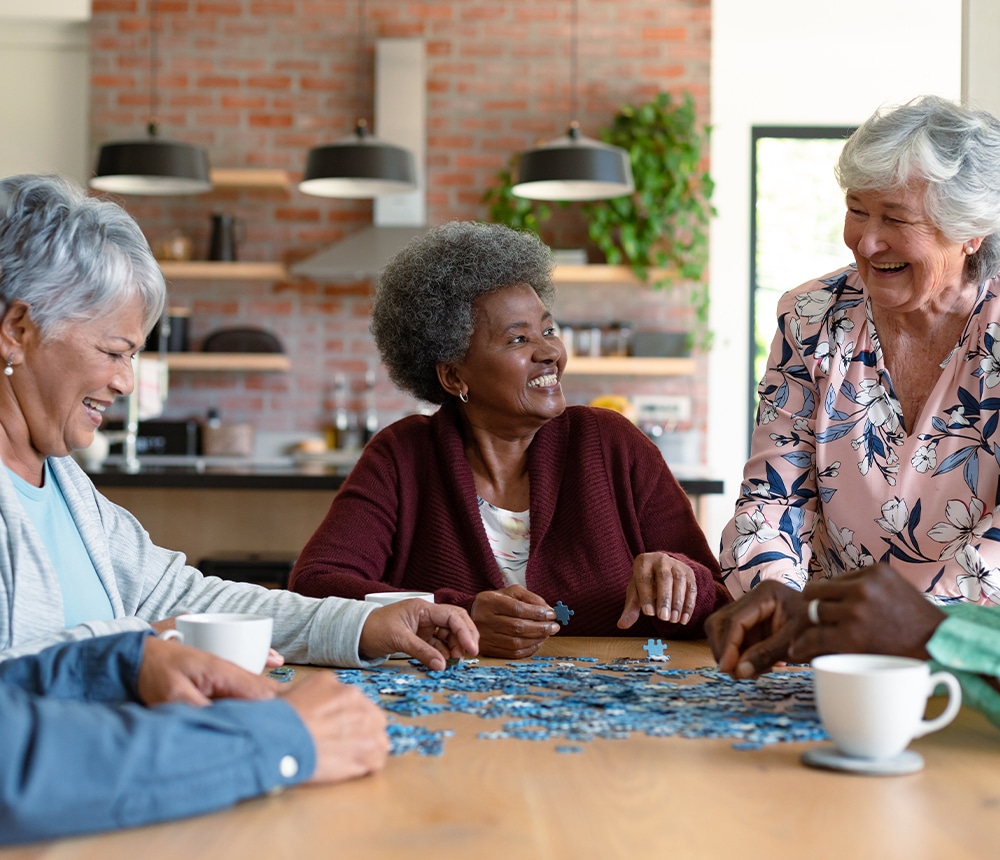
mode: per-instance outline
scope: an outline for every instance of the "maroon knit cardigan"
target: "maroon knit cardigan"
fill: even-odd
[[[716,558],[697,524],[691,505],[656,448],[630,421],[609,410],[573,405],[539,429],[528,450],[530,489],[530,552],[526,570],[526,587],[553,605],[560,600],[575,612],[565,630],[566,635],[702,637],[704,618],[729,599]],[[448,404],[431,416],[409,416],[387,427],[370,442],[333,501],[326,518],[301,553],[291,575],[290,589],[306,595],[361,598],[369,592],[395,590],[433,591],[437,601],[470,609],[477,592],[505,587],[480,518],[473,474],[465,455],[457,411]],[[636,555],[661,550],[687,562],[695,572],[698,591],[693,619],[685,627],[642,616],[631,629],[619,630],[617,625]]]

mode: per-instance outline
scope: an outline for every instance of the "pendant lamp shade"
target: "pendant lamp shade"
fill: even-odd
[[[114,142],[103,145],[100,150],[95,175],[88,184],[95,189],[111,193],[162,196],[199,194],[211,190],[208,156],[204,149],[186,143],[158,139],[151,134],[150,139]]]
[[[581,135],[577,124],[573,123],[565,135],[522,153],[517,162],[512,193],[523,198],[550,201],[583,201],[605,199],[631,194],[635,189],[629,156],[627,151]]]
[[[159,17],[157,0],[148,0],[149,20],[149,110],[147,126],[147,138],[106,143],[100,148],[94,177],[89,180],[90,187],[111,193],[161,196],[198,194],[212,190],[206,150],[193,145],[159,138],[157,112],[159,105],[157,82],[159,67],[158,58]]]
[[[372,198],[388,194],[398,194],[414,191],[417,187],[415,162],[412,152],[402,147],[378,140],[369,133],[365,122],[359,121],[353,134],[336,142],[315,147],[309,151],[303,179],[298,186],[301,191],[314,196],[344,198]]]

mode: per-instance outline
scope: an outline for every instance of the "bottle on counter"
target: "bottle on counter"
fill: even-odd
[[[365,444],[378,432],[379,426],[379,422],[375,399],[375,370],[370,368],[366,373],[365,378],[365,399],[366,409],[362,443]]]
[[[337,373],[334,378],[333,395],[333,414],[329,423],[326,428],[327,446],[329,450],[336,450],[340,447],[339,440],[346,433],[348,425],[348,419],[346,407],[346,379],[342,373]]]

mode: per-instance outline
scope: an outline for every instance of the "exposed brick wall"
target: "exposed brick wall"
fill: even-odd
[[[352,129],[361,98],[363,115],[371,117],[371,55],[376,37],[423,37],[428,59],[427,222],[488,217],[481,198],[511,154],[564,131],[570,116],[570,0],[438,0],[434,2],[367,0],[364,78],[358,81],[358,5],[350,0],[159,0],[159,87],[161,134],[206,146],[215,167],[279,167],[299,176],[309,147],[341,137]],[[202,416],[209,406],[219,406],[230,421],[249,420],[268,430],[313,430],[324,423],[334,372],[346,371],[359,391],[365,368],[378,361],[367,331],[370,284],[260,283],[180,283],[171,284],[171,303],[190,307],[193,344],[215,327],[260,324],[278,334],[294,363],[291,374],[174,374],[167,416]],[[659,89],[693,93],[704,122],[709,112],[710,3],[706,0],[579,0],[577,113],[585,133],[595,136],[622,103],[646,101]],[[247,225],[240,259],[296,261],[371,222],[370,202],[312,198],[293,192],[221,191],[195,198],[128,198],[123,201],[153,241],[176,227],[193,237],[196,257],[205,257],[212,211],[233,212]],[[93,144],[142,135],[148,116],[149,12],[143,0],[93,0],[91,125]],[[575,402],[602,391],[686,390],[696,397],[696,423],[703,421],[704,382],[567,379],[567,391]],[[670,301],[658,293],[629,297],[587,288],[565,302],[604,303],[615,316],[669,313]],[[387,420],[416,408],[380,374],[377,390],[379,408]],[[557,218],[556,244],[580,244],[584,231],[573,209]]]

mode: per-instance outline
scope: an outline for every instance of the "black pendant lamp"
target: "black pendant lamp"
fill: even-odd
[[[582,135],[576,119],[577,53],[577,0],[571,0],[571,122],[565,135],[542,144],[521,154],[516,165],[512,193],[523,198],[551,201],[581,201],[605,199],[631,194],[635,189],[629,156],[625,150]]]
[[[364,0],[358,0],[358,118],[352,134],[335,142],[315,147],[309,151],[303,178],[298,187],[303,192],[314,196],[344,198],[372,198],[384,195],[412,192],[417,188],[416,169],[413,154],[407,149],[378,139],[371,134],[366,120],[362,118],[362,83],[364,79],[363,62],[366,53]]]
[[[124,194],[165,196],[199,194],[211,190],[208,155],[204,149],[182,142],[163,139],[158,136],[159,127],[156,116],[158,105],[157,75],[158,71],[158,27],[157,0],[150,0],[150,60],[149,69],[150,91],[150,117],[147,127],[147,138],[107,143],[100,148],[95,174],[88,183],[91,187],[101,191]]]

